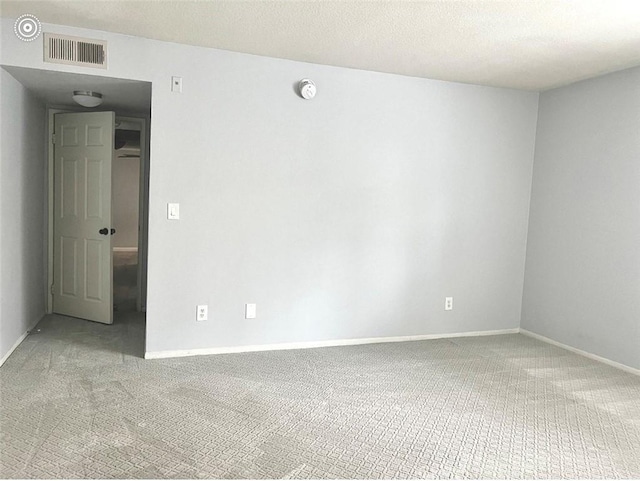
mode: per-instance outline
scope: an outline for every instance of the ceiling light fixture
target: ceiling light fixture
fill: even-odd
[[[72,97],[75,102],[84,107],[92,108],[101,105],[103,101],[102,94],[97,92],[87,91],[74,91]]]

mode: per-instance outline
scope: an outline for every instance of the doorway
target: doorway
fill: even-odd
[[[49,148],[49,277],[48,283],[52,287],[48,295],[48,312],[69,315],[89,320],[95,320],[109,324],[115,318],[111,315],[145,311],[146,289],[146,224],[148,204],[147,200],[148,144],[148,119],[116,115],[112,112],[96,112],[92,114],[103,118],[107,113],[112,115],[111,125],[113,141],[110,151],[108,173],[109,179],[108,218],[99,222],[105,226],[98,232],[106,231],[104,237],[92,232],[96,241],[106,241],[108,260],[100,270],[109,269],[106,284],[109,290],[105,297],[109,299],[109,318],[94,318],[90,315],[75,314],[73,309],[62,308],[60,301],[60,275],[64,273],[60,266],[59,258],[61,254],[56,229],[60,220],[59,205],[63,186],[59,154],[63,148],[60,144],[60,119],[81,124],[89,113],[51,108],[49,112],[50,143]],[[90,194],[81,186],[75,189],[82,197]],[[84,174],[80,166],[81,182],[89,173]],[[81,268],[78,277],[82,277],[84,273]],[[70,298],[72,304],[78,302]],[[58,139],[54,145],[53,138]]]
[[[141,158],[143,158],[141,147],[144,143],[144,119],[116,117],[115,132],[114,158],[112,168],[112,222],[116,230],[112,238],[113,280],[113,306],[114,312],[142,311],[142,276],[139,250],[140,230],[143,223],[140,194],[141,178]]]
[[[44,186],[45,200],[44,237],[41,244],[44,248],[45,260],[42,272],[42,292],[44,292],[45,310],[47,314],[53,314],[52,289],[54,274],[53,262],[54,246],[53,212],[54,204],[54,185],[53,140],[54,114],[62,112],[115,112],[118,122],[133,122],[119,125],[120,130],[134,131],[135,135],[119,157],[127,157],[140,167],[136,173],[137,187],[134,192],[138,199],[132,209],[135,220],[126,220],[134,224],[135,243],[126,240],[116,247],[136,249],[133,280],[135,295],[127,291],[127,302],[116,309],[129,313],[129,318],[142,319],[141,336],[135,336],[143,343],[137,348],[132,350],[142,357],[144,346],[144,315],[146,300],[146,251],[148,188],[149,139],[151,110],[151,83],[132,80],[9,66],[2,65],[5,70],[38,100],[46,112],[46,118],[42,119],[46,134],[46,162],[43,166],[46,182]],[[75,104],[72,98],[73,90],[87,90],[102,93],[104,103],[96,108],[88,109]],[[86,323],[88,329],[116,333],[114,327]],[[60,315],[54,321],[77,326],[71,318],[60,319]],[[137,159],[133,160],[132,141],[137,141]],[[29,183],[29,192],[42,188]],[[125,226],[123,234],[130,230]],[[38,289],[32,289],[32,297]],[[131,331],[128,325],[124,331]],[[131,279],[131,272],[126,275]],[[110,285],[110,290],[116,286]]]

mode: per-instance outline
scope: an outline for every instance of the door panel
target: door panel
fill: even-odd
[[[87,168],[86,179],[85,208],[86,219],[103,219],[102,200],[104,195],[103,188],[104,179],[103,181],[104,163],[99,159],[87,159],[86,170]],[[110,226],[110,221],[108,225]],[[110,195],[109,200],[110,203]]]
[[[102,249],[104,241],[98,241],[89,239],[85,241],[85,251],[84,255],[86,260],[85,265],[85,288],[86,298],[95,301],[102,301],[104,297],[103,291],[106,286],[103,285],[101,267],[102,269],[102,260],[103,254]]]
[[[111,112],[92,112],[88,113],[67,113],[55,115],[56,142],[54,156],[54,266],[53,311],[57,313],[105,323],[113,322],[111,236],[99,233],[111,227],[111,170],[113,155],[115,114]]]
[[[77,297],[77,278],[76,274],[77,270],[77,239],[63,236],[61,238],[61,265],[62,263],[61,275],[62,283],[61,281],[62,295],[70,297]]]
[[[60,190],[62,209],[61,218],[68,218],[77,217],[77,203],[78,161],[75,159],[66,159],[62,158],[62,187]]]

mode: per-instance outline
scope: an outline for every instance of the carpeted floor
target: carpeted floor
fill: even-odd
[[[511,478],[640,478],[640,378],[529,338],[513,335],[156,360],[142,360],[144,321],[133,313],[121,313],[112,327],[59,316],[46,317],[0,369],[0,477],[7,478]]]

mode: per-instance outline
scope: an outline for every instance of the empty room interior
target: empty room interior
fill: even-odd
[[[1,1],[0,13],[0,477],[6,478],[569,479],[640,479],[640,1],[542,1],[132,1]]]

